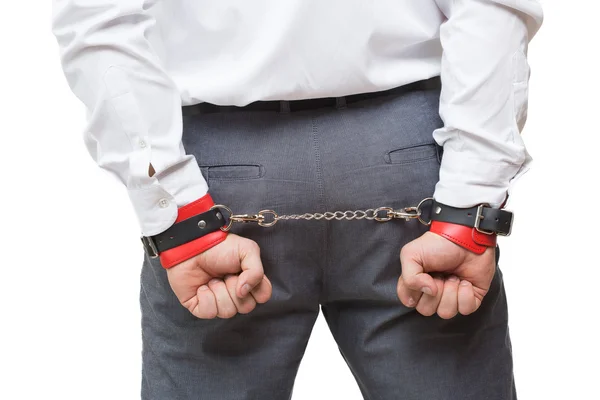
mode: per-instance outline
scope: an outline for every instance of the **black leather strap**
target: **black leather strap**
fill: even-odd
[[[506,236],[510,234],[513,220],[513,212],[503,209],[492,208],[484,204],[469,208],[458,208],[443,204],[433,200],[430,217],[431,220],[453,223],[476,228],[485,233],[495,233]],[[476,223],[479,216],[479,224]]]
[[[162,252],[176,247],[216,231],[227,224],[222,213],[217,209],[213,209],[184,220],[173,225],[165,231],[159,234],[149,237],[143,237],[141,238],[145,251],[152,257],[156,257]]]

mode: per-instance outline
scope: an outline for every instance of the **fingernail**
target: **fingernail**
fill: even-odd
[[[205,291],[209,289],[207,285],[203,285],[198,289],[201,291]]]
[[[451,276],[447,279],[450,281],[455,282],[459,280],[458,277],[454,276]]]
[[[220,282],[220,280],[216,278],[214,278],[210,280],[209,284],[215,284],[219,282]]]
[[[431,289],[427,287],[424,287],[420,290],[424,293],[428,295],[432,295],[432,293]]]
[[[409,297],[408,302],[409,307],[413,307],[415,304],[415,300],[411,297]]]
[[[241,288],[241,292],[242,296],[246,296],[250,291],[250,289],[251,289],[249,284],[244,284]]]
[[[465,280],[463,280],[460,284],[460,286],[468,286],[469,284],[469,282]]]

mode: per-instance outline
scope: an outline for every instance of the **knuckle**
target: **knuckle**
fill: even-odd
[[[243,272],[245,272],[247,277],[251,280],[249,283],[253,289],[259,285],[260,285],[263,279],[264,275],[264,271],[262,268],[254,267],[255,268],[250,268],[247,270]]]
[[[435,314],[435,310],[434,310],[429,307],[419,307],[418,306],[417,311],[424,316],[429,317]]]
[[[400,251],[400,259],[405,259],[409,253],[408,244],[404,246],[403,246]]]
[[[247,249],[249,252],[256,253],[260,254],[260,248],[258,244],[254,241],[249,239],[246,239],[246,243]]]
[[[411,241],[403,246],[400,251],[400,256],[404,258],[405,257],[407,257],[414,253],[414,249],[415,245],[414,241]]]
[[[237,311],[235,308],[226,308],[219,313],[219,317],[224,319],[228,319],[231,318],[236,315]]]
[[[212,278],[207,284],[211,290],[215,291],[216,290],[220,289],[221,285],[225,283],[224,282],[223,279],[219,278]]]
[[[238,310],[238,312],[241,314],[247,314],[254,310],[256,306],[256,304],[254,303],[249,303],[242,305]]]
[[[192,312],[192,314],[198,318],[203,319],[213,319],[217,317],[217,311],[215,310],[204,310],[200,312]]]
[[[416,277],[414,276],[404,276],[404,282],[407,287],[412,288],[416,288],[418,285],[418,281]]]
[[[438,310],[438,316],[443,319],[446,320],[452,319],[456,314],[451,311],[445,310]]]
[[[255,295],[255,299],[257,303],[261,304],[265,303],[271,298],[271,294],[269,293],[264,293],[266,294],[261,294]]]

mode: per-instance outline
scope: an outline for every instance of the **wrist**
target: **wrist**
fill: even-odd
[[[161,264],[164,268],[170,268],[207,250],[224,241],[228,233],[220,229],[224,222],[221,214],[216,210],[210,210],[215,203],[208,192],[204,196],[190,203],[178,208],[177,218],[172,226],[161,234],[150,237],[142,238],[147,251],[151,257],[159,257]],[[205,228],[206,232],[202,232]]]
[[[478,232],[475,228],[455,223],[433,220],[431,222],[429,231],[439,235],[468,250],[477,254],[483,254],[488,247],[495,247],[497,242],[497,233],[487,234]]]
[[[441,203],[434,199],[431,211],[431,217],[430,232],[435,233],[474,253],[481,254],[489,247],[495,247],[497,243],[497,236],[502,235],[506,236],[510,234],[513,220],[513,213],[505,209],[491,207],[486,203],[481,203],[472,207],[460,208]],[[506,197],[502,205],[506,204]]]

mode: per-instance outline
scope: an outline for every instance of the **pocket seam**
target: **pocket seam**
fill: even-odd
[[[265,167],[261,164],[211,164],[209,165],[199,165],[200,169],[206,171],[206,181],[210,180],[225,181],[242,181],[259,179],[264,177],[265,171]],[[257,175],[241,177],[236,176],[222,177],[210,177],[210,169],[217,167],[258,167],[258,173]]]
[[[438,154],[437,143],[433,142],[428,142],[424,143],[420,143],[388,151],[384,156],[385,164],[394,165],[402,165],[425,161],[429,160],[434,158],[439,160]],[[401,160],[397,161],[392,161],[391,154],[397,152],[407,150],[409,154],[411,149],[418,148],[421,147],[426,147],[432,150],[430,155],[422,156],[417,158]]]

